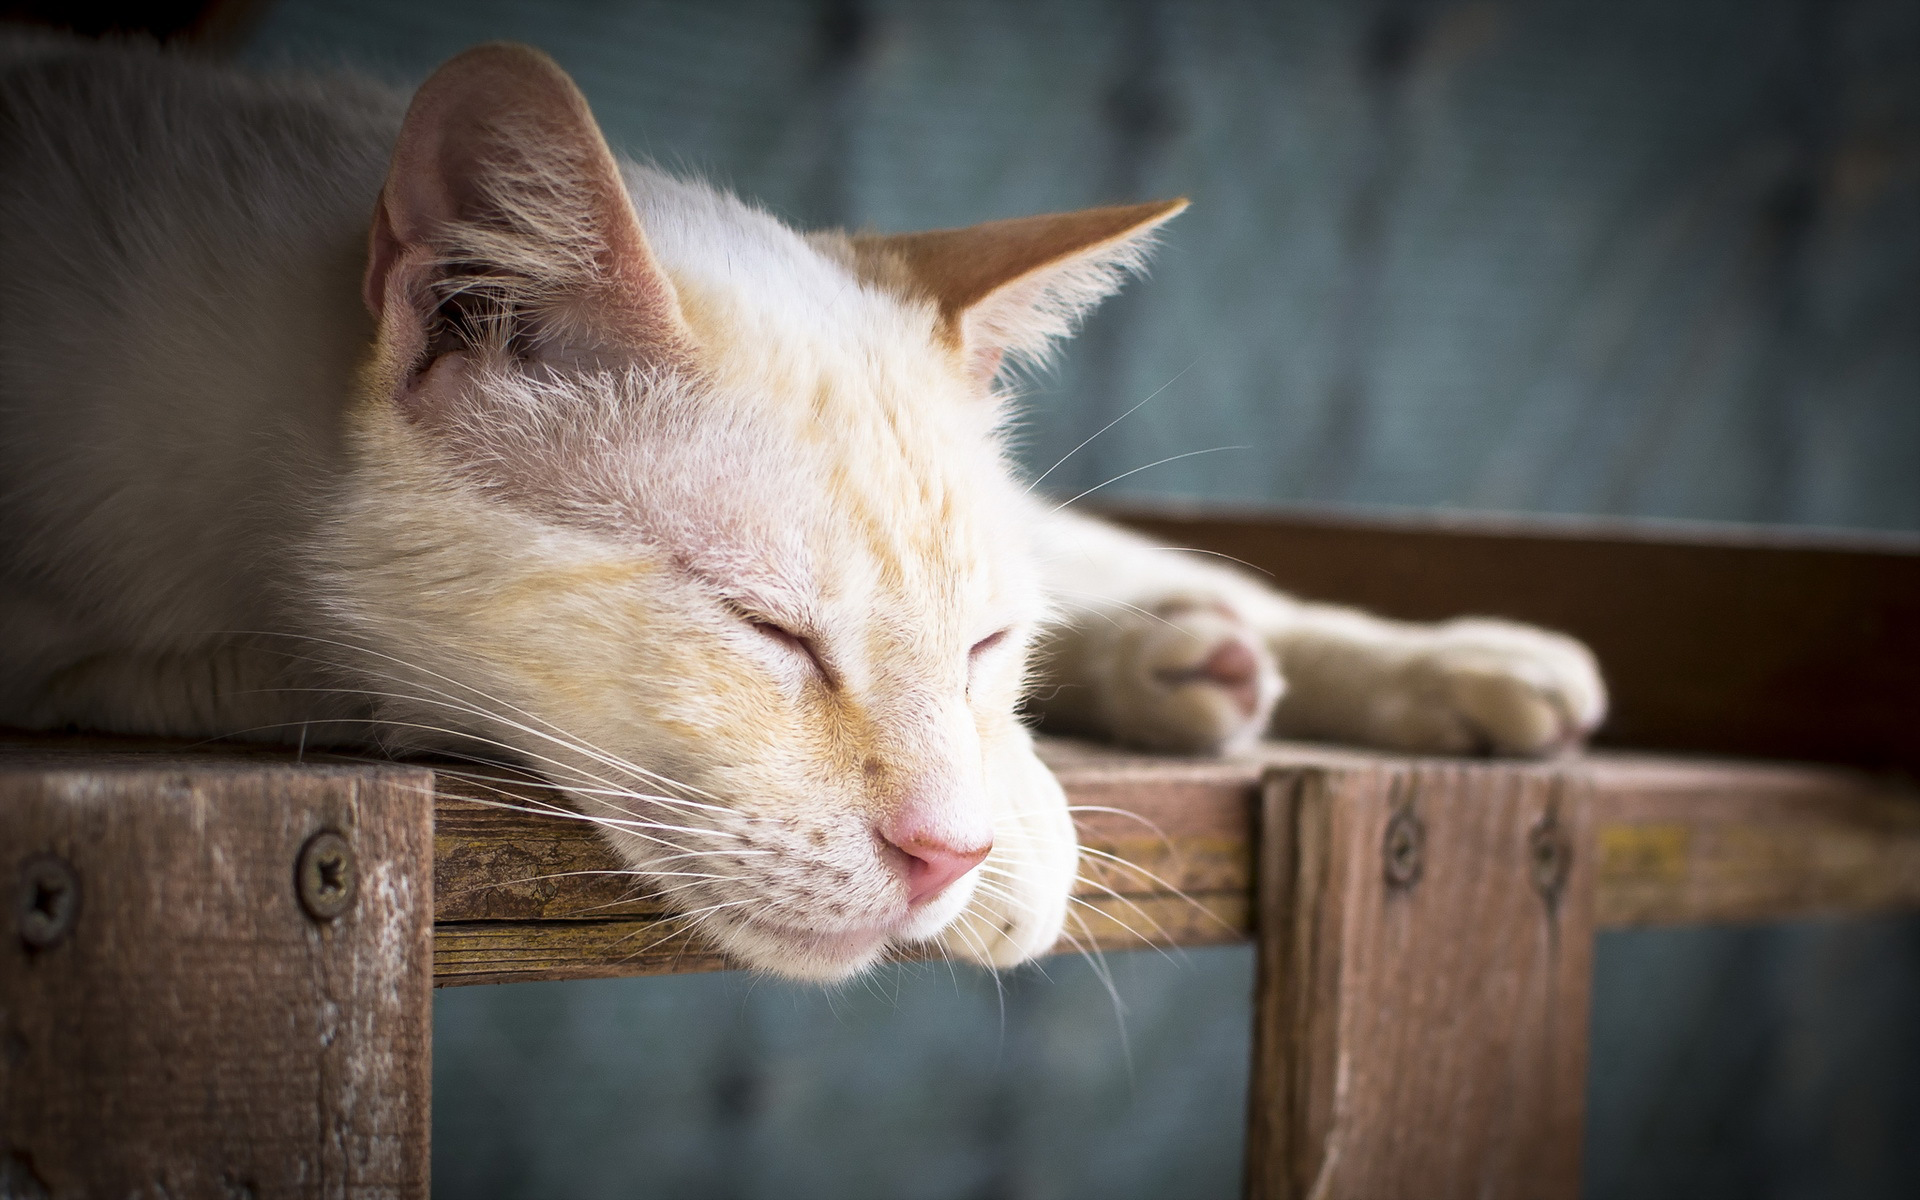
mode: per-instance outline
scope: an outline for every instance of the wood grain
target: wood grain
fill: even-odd
[[[1911,790],[1849,771],[1629,759],[1599,773],[1605,789],[1598,796],[1596,921],[1606,927],[1670,924],[1752,922],[1920,909],[1920,799]]]
[[[1313,515],[1109,510],[1108,514],[1171,544],[1229,555],[1271,575],[1278,586],[1310,599],[1348,604],[1407,619],[1434,620],[1468,614],[1508,617],[1564,630],[1584,639],[1597,654],[1611,691],[1611,713],[1600,737],[1605,744],[1758,758],[1801,759],[1920,772],[1920,542],[1916,537],[1835,537],[1733,529],[1460,518],[1366,518]]]
[[[440,778],[435,830],[436,982],[443,985],[725,969],[727,962],[682,927],[660,901],[637,886],[587,822],[555,815],[558,795],[536,783],[483,783],[447,774]],[[1258,764],[1157,760],[1057,742],[1046,749],[1075,806],[1085,854],[1065,952],[1211,944],[1244,940],[1251,921],[1252,825]]]
[[[14,1196],[425,1197],[428,1193],[431,931],[429,774],[415,768],[300,766],[213,757],[93,756],[79,761],[0,760],[0,863],[10,903],[0,954],[0,1134]],[[355,855],[353,903],[333,921],[317,921],[302,910],[295,865],[308,838],[325,829],[343,834]],[[77,883],[78,904],[67,932],[46,945],[28,944],[29,909],[54,901],[21,888],[23,876],[49,861],[64,863]]]
[[[1592,798],[1598,850],[1594,903],[1599,925],[1744,921],[1920,908],[1920,798],[1897,783],[1830,767],[1595,753],[1552,763],[1474,763],[1476,780],[1523,780],[1584,788]],[[1233,761],[1162,759],[1073,742],[1047,741],[1042,750],[1068,792],[1086,848],[1076,905],[1101,950],[1243,941],[1252,937],[1256,808],[1263,774],[1272,768],[1380,774],[1459,763],[1296,744],[1275,744]],[[663,905],[633,884],[587,823],[479,803],[501,795],[443,776],[436,820],[436,982],[455,984],[722,969],[726,961],[680,931]],[[534,808],[558,803],[551,791],[528,783],[516,801]]]
[[[1580,780],[1593,795],[1597,849],[1595,912],[1599,926],[1748,921],[1920,909],[1920,797],[1902,781],[1834,767],[1601,752],[1552,762],[1482,764],[1490,772]],[[1269,767],[1390,770],[1430,760],[1306,744],[1272,744],[1239,759],[1219,761],[1152,757],[1076,742],[1043,739],[1041,751],[1067,788],[1085,846],[1133,864],[1126,868],[1091,853],[1077,892],[1103,951],[1165,943],[1204,944],[1252,937],[1254,821],[1262,775]],[[435,776],[436,981],[445,984],[721,969],[727,964],[708,948],[677,937],[663,905],[630,882],[587,823],[480,804],[502,797],[451,772]],[[197,768],[212,762],[281,766],[289,756],[261,746],[183,749],[156,741],[0,738],[6,763],[87,770],[102,764]],[[555,794],[529,780],[508,791],[510,802],[552,806]],[[1151,923],[1129,908],[1136,903],[1154,915]]]
[[[1540,1197],[1577,1196],[1592,947],[1590,796],[1583,782],[1566,776],[1433,762],[1362,771],[1277,768],[1268,778],[1262,815],[1259,956],[1248,1152],[1248,1193],[1255,1198]]]

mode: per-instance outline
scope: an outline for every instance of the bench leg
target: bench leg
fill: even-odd
[[[1381,769],[1276,769],[1264,784],[1260,857],[1255,1051],[1247,1163],[1248,1193],[1259,1200],[1308,1200],[1485,1197],[1572,1199],[1578,1195],[1592,952],[1593,897],[1588,789],[1576,774],[1422,762]]]
[[[104,767],[4,765],[0,772],[0,876],[8,903],[0,943],[0,1195],[59,1198],[93,1196],[422,1198],[428,1194],[432,907],[430,774],[423,771],[232,763]]]

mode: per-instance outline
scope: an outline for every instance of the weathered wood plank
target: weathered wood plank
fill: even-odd
[[[1700,761],[1604,753],[1547,763],[1476,764],[1476,779],[1528,779],[1582,787],[1592,796],[1597,831],[1596,920],[1603,925],[1752,920],[1920,908],[1920,799],[1898,786],[1843,769],[1760,763]],[[1242,940],[1252,937],[1254,816],[1262,773],[1269,768],[1385,773],[1441,762],[1302,745],[1277,745],[1225,762],[1146,757],[1077,743],[1047,742],[1043,751],[1067,788],[1087,854],[1076,896],[1101,950]],[[437,826],[438,979],[442,984],[716,969],[725,962],[680,932],[660,903],[635,888],[586,822],[491,807],[458,797],[488,794],[450,776],[442,779]],[[519,798],[532,808],[553,805],[553,793],[530,787]]]
[[[134,1195],[369,1198],[427,1196],[431,1002],[430,773],[413,768],[294,765],[210,756],[166,762],[135,754],[31,765],[23,758],[0,760],[0,866],[11,903],[0,954],[0,1136],[12,1194],[63,1197]]]
[[[1084,844],[1090,848],[1078,894],[1085,897],[1247,890],[1251,876],[1251,821],[1259,764],[1154,759],[1052,743],[1049,756],[1069,790]],[[436,839],[436,902],[439,921],[575,919],[662,914],[665,906],[636,888],[587,820],[570,819],[559,795],[538,783],[477,782],[454,773],[440,776]]]
[[[1603,926],[1759,921],[1920,909],[1920,796],[1851,772],[1727,765],[1642,763],[1611,769],[1599,810],[1596,921]]]
[[[1490,771],[1583,779],[1594,796],[1596,828],[1596,922],[1609,926],[1857,914],[1920,908],[1920,799],[1903,783],[1843,769],[1789,764],[1698,760],[1600,752],[1557,762],[1488,764]],[[538,812],[516,812],[475,802],[503,798],[452,772],[436,779],[435,861],[438,981],[448,983],[646,973],[721,967],[722,959],[682,938],[659,951],[634,949],[675,932],[668,926],[641,937],[634,925],[568,932],[542,924],[663,920],[661,903],[635,888],[587,823]],[[1065,782],[1088,854],[1078,897],[1097,906],[1112,900],[1107,888],[1149,908],[1175,939],[1188,945],[1252,936],[1254,819],[1261,773],[1269,767],[1379,769],[1421,760],[1325,747],[1283,743],[1230,762],[1155,758],[1074,742],[1046,741],[1042,752]],[[102,763],[191,768],[211,762],[280,766],[286,754],[259,746],[182,750],[166,743],[17,737],[0,743],[7,764],[85,769]],[[1140,945],[1118,922],[1126,908],[1104,914],[1096,941],[1103,950]],[[551,806],[553,792],[522,784],[516,802]]]
[[[633,916],[614,918],[452,921],[435,924],[435,984],[448,986],[726,970],[733,966],[678,922],[663,916]],[[1243,891],[1112,897],[1101,895],[1081,898],[1068,935],[1056,952],[1065,953],[1151,948],[1170,949],[1244,941],[1251,922],[1250,897]],[[932,952],[911,957],[938,960]]]
[[[1371,770],[1277,769],[1269,777],[1263,809],[1254,1067],[1250,1099],[1248,1188],[1255,1198],[1576,1196],[1578,1189],[1592,943],[1591,797],[1584,780],[1545,773],[1426,761]]]
[[[536,784],[488,782],[443,775],[436,819],[436,981],[442,985],[725,969],[728,964],[625,873],[589,823],[556,814],[557,794]],[[1215,944],[1243,940],[1249,923],[1255,764],[1154,760],[1057,744],[1048,749],[1070,792],[1086,854],[1064,952]]]

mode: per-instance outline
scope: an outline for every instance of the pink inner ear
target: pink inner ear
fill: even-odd
[[[378,323],[382,321],[387,307],[395,302],[405,304],[405,296],[389,296],[389,281],[405,250],[405,246],[395,232],[388,211],[387,199],[384,192],[376,202],[370,234],[369,257],[363,281],[363,301]]]
[[[427,272],[448,256],[471,260],[500,252],[504,261],[480,266],[494,280],[522,280],[528,294],[549,302],[577,294],[582,303],[567,306],[590,322],[592,341],[630,346],[635,352],[682,354],[692,342],[670,282],[658,268],[641,230],[618,169],[581,95],[558,65],[527,47],[498,44],[475,48],[447,62],[421,87],[409,109],[372,222],[363,297],[389,339],[424,344],[424,328],[407,333],[398,323],[424,326],[432,311],[421,311]]]
[[[974,379],[983,385],[991,383],[998,374],[1004,360],[1005,352],[1001,346],[969,342],[969,370]]]

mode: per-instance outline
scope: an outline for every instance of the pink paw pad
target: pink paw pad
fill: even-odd
[[[1200,662],[1190,667],[1156,671],[1156,677],[1169,687],[1193,683],[1206,683],[1220,688],[1228,694],[1244,717],[1252,718],[1258,708],[1260,699],[1260,663],[1255,649],[1242,638],[1234,637],[1221,642]]]

